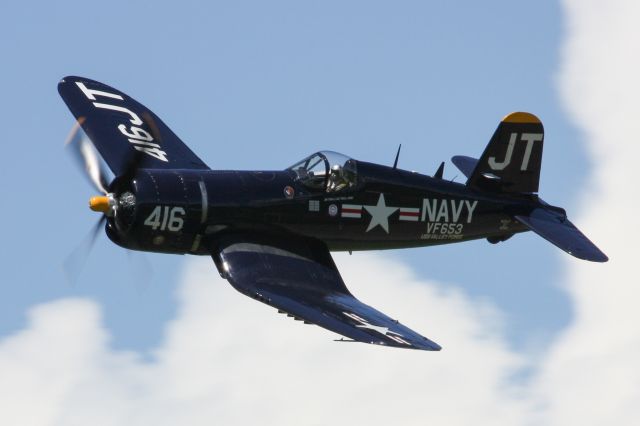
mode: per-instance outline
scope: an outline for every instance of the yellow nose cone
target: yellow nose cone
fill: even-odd
[[[109,198],[106,196],[95,196],[90,199],[89,204],[91,210],[105,213],[109,211]]]

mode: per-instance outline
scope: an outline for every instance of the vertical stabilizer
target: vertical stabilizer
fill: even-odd
[[[538,189],[543,148],[544,130],[541,122],[535,115],[525,112],[514,112],[503,118],[472,173],[468,178],[467,185],[481,189],[499,192],[518,193],[536,193]]]

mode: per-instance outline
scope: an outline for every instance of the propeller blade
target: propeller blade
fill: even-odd
[[[65,144],[71,151],[76,161],[85,172],[89,180],[97,190],[104,194],[108,193],[107,189],[110,181],[108,173],[98,153],[89,138],[83,130],[81,126],[83,120],[81,117],[74,125],[69,135]]]
[[[115,180],[118,182],[127,182],[131,181],[134,177],[139,167],[142,162],[144,154],[140,151],[135,151],[130,154],[126,164],[124,172]]]
[[[76,282],[78,277],[84,266],[93,247],[101,229],[103,228],[107,218],[104,214],[102,216],[78,246],[68,255],[63,264],[64,271],[68,281],[72,284]]]
[[[118,178],[123,181],[128,182],[134,177],[144,158],[142,151],[135,150],[129,157],[124,171]],[[151,135],[155,141],[162,142],[162,136],[154,119],[148,112],[143,112],[141,115],[142,119],[149,129]]]

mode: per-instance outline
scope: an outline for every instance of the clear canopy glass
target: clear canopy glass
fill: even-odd
[[[355,187],[357,182],[356,163],[354,160],[342,154],[331,151],[320,151],[308,157],[288,168],[296,173],[298,180],[306,186],[312,189],[322,190],[326,192],[337,192]]]

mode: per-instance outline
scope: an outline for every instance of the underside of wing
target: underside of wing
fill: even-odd
[[[58,85],[58,90],[61,96],[115,176],[121,176],[127,169],[134,155],[140,157],[139,168],[170,169],[208,169],[207,165],[201,160],[152,112],[144,106],[125,94],[109,86],[87,78],[70,76],[64,78]]]
[[[238,291],[308,323],[312,323],[359,342],[423,350],[440,350],[440,346],[357,299],[348,291],[325,244],[319,241],[292,237],[280,237],[261,235],[234,234],[217,240],[212,248],[212,256],[222,274]]]

